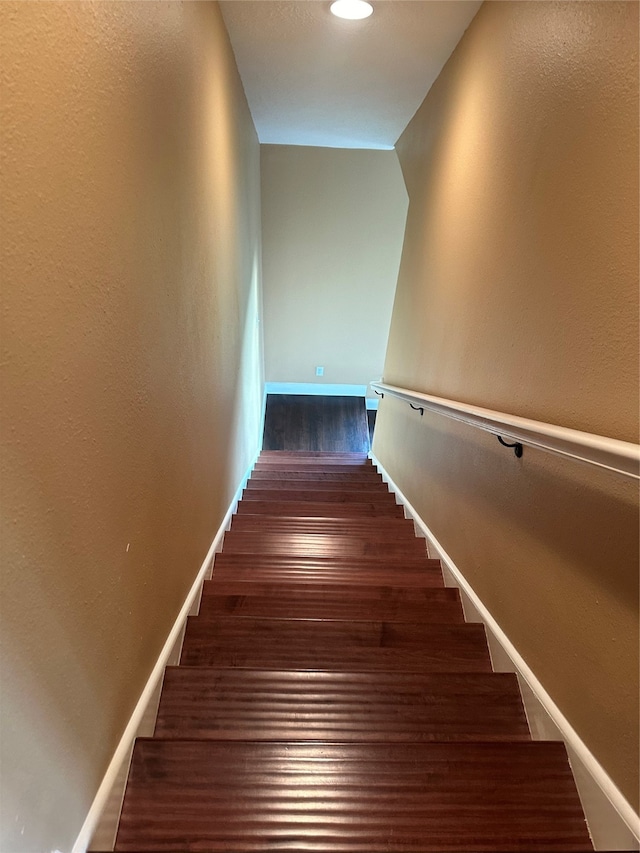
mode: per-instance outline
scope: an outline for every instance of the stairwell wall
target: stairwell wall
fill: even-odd
[[[267,383],[319,384],[319,393],[335,384],[365,386],[371,378],[381,375],[400,260],[408,200],[396,151],[320,148],[311,146],[261,145],[264,282],[265,367]],[[316,378],[315,366],[324,366],[324,376]]]
[[[517,3],[485,2],[397,146],[410,200],[407,227],[384,372],[388,383],[523,416],[629,441],[638,441],[638,5],[634,3]],[[400,401],[386,397],[379,408],[373,452],[436,535],[550,695],[635,809],[638,801],[638,493],[635,483],[527,448],[519,461],[490,435],[427,412],[422,417]]]
[[[259,146],[217,3],[66,2],[0,4],[2,175],[2,530],[2,666],[1,850],[10,851],[70,850],[129,717],[244,472],[259,449],[263,390],[260,320],[260,197]]]

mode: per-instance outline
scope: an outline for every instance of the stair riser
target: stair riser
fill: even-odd
[[[349,570],[337,568],[305,568],[296,569],[284,567],[279,569],[275,566],[235,566],[225,567],[220,564],[214,567],[213,582],[254,582],[291,584],[303,586],[307,584],[340,584],[378,587],[390,582],[390,573],[388,567],[378,571],[366,568]],[[399,567],[391,573],[392,583],[406,587],[414,587],[418,590],[426,588],[438,588],[444,585],[441,571],[425,569],[410,570]]]
[[[397,674],[327,673],[303,673],[173,667],[167,670],[155,733],[158,737],[172,737],[267,740],[321,740],[331,742],[393,742],[447,740],[530,740],[515,675],[507,674],[498,675],[446,674],[403,676]]]
[[[291,503],[336,503],[340,504],[351,503],[374,503],[397,508],[403,511],[390,493],[383,490],[361,489],[350,491],[323,490],[269,489],[252,488],[245,489],[243,496],[243,502],[250,503],[256,501],[275,501]]]
[[[317,647],[313,649],[293,647],[289,644],[266,643],[260,648],[244,646],[233,639],[228,642],[212,644],[208,638],[191,637],[183,651],[180,663],[185,666],[241,667],[270,669],[293,669],[297,670],[316,669],[349,672],[464,673],[491,673],[490,661],[478,649],[465,646],[446,652],[442,650],[373,648],[343,646],[340,650]]]
[[[271,481],[298,482],[312,483],[321,482],[363,484],[369,486],[376,484],[384,485],[379,474],[372,469],[368,470],[353,469],[347,472],[343,471],[319,471],[309,470],[299,471],[268,469],[254,469],[251,475],[251,482],[257,482],[263,480]]]
[[[313,468],[320,470],[330,470],[334,468],[359,468],[376,470],[370,459],[359,457],[343,457],[323,458],[292,455],[280,457],[261,456],[254,466],[257,469],[276,467]]]
[[[284,589],[278,597],[243,594],[229,595],[203,595],[198,618],[212,619],[222,616],[254,616],[260,618],[341,620],[354,621],[374,621],[460,623],[464,622],[461,603],[457,596],[446,599],[440,596],[433,596],[431,600],[424,598],[419,602],[409,602],[405,599],[393,601],[358,600],[355,596],[350,599],[343,593],[316,595],[306,590],[297,592]],[[448,592],[448,590],[435,590],[435,592]]]
[[[260,455],[260,460],[278,459],[291,458],[296,460],[301,459],[315,459],[321,461],[328,461],[334,459],[340,460],[345,459],[353,459],[365,461],[369,458],[367,453],[348,451],[340,452],[336,451],[276,450],[263,450]]]
[[[471,647],[475,644],[484,651],[485,641],[484,626],[474,623],[458,625],[435,625],[419,623],[402,623],[367,620],[356,623],[339,620],[306,620],[267,618],[237,618],[233,616],[220,616],[213,622],[196,617],[188,617],[185,638],[185,645],[192,636],[209,636],[212,642],[226,642],[232,639],[257,645],[263,642],[301,646],[316,646],[322,644],[327,647],[352,646],[371,648],[420,648],[437,644],[451,646],[460,644]]]
[[[276,479],[282,475],[286,477],[298,475],[310,478],[318,477],[322,479],[328,475],[338,475],[349,478],[369,478],[373,482],[382,482],[379,474],[372,466],[354,465],[329,465],[325,466],[288,464],[283,463],[279,464],[257,464],[251,473],[251,477],[262,474]]]
[[[240,595],[229,596],[215,595],[203,596],[198,618],[211,619],[221,616],[232,616],[267,618],[283,618],[325,620],[423,622],[443,624],[460,624],[464,622],[461,604],[456,600],[448,602],[440,601],[410,605],[404,601],[395,603],[375,602],[353,602],[339,596],[313,596],[307,593],[283,594],[279,601],[269,597],[246,596]]]
[[[346,518],[383,518],[404,519],[403,510],[395,504],[356,502],[285,502],[270,500],[263,501],[251,500],[240,504],[237,511],[237,516],[250,515],[264,515],[272,518],[281,516],[285,517]]]
[[[270,494],[279,491],[292,491],[302,495],[315,495],[321,492],[331,492],[346,495],[355,492],[366,496],[367,501],[370,495],[376,499],[390,498],[395,501],[393,494],[389,492],[387,486],[380,480],[351,482],[350,480],[339,482],[328,480],[308,480],[304,481],[280,479],[271,480],[267,479],[257,479],[248,481],[244,491],[244,497],[248,497],[257,491],[266,491]]]
[[[436,672],[490,672],[491,668],[483,628],[477,625],[409,625],[398,623],[354,623],[222,618],[214,621],[190,619],[186,630],[181,661],[182,665],[217,666],[237,666],[276,669],[320,669],[366,671],[382,670]]]
[[[395,575],[400,568],[419,571],[432,570],[441,573],[440,560],[429,559],[424,552],[417,556],[400,555],[398,559],[386,561],[381,564],[371,561],[368,557],[338,556],[304,556],[278,555],[259,553],[255,554],[233,553],[224,550],[215,555],[214,570],[219,567],[244,567],[253,566],[263,568],[271,567],[281,569],[285,568],[305,571],[309,569],[331,569],[340,572],[348,570],[360,571],[373,569],[376,573],[386,572],[387,585],[396,586]]]
[[[264,532],[270,535],[295,536],[302,535],[332,537],[338,536],[344,538],[356,536],[370,542],[401,540],[415,542],[414,527],[404,519],[385,516],[347,516],[282,517],[263,514],[253,514],[246,512],[234,516],[231,523],[231,531],[226,536]],[[421,546],[424,550],[424,539]]]
[[[337,583],[313,584],[305,584],[303,588],[295,584],[280,584],[233,580],[223,581],[218,579],[207,581],[203,584],[202,599],[215,595],[224,596],[244,596],[263,597],[275,602],[289,598],[305,599],[319,597],[336,598],[342,601],[354,601],[367,604],[402,606],[428,606],[435,602],[459,604],[460,598],[458,590],[453,588],[434,588],[418,589],[414,587],[352,585]]]
[[[375,540],[358,536],[325,536],[321,535],[249,533],[237,534],[232,532],[224,536],[224,552],[231,554],[289,555],[294,556],[356,558],[368,558],[374,561],[385,561],[391,558],[403,559],[408,556],[419,557],[425,553],[425,541],[406,537],[389,540],[385,539]]]

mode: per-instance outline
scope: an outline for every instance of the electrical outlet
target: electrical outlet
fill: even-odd
[[[322,366],[316,366],[316,372],[315,370],[316,376],[323,376],[324,374],[324,367]]]

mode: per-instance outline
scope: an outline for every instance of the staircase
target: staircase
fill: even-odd
[[[531,742],[515,675],[492,673],[483,626],[465,623],[457,590],[444,587],[439,562],[426,558],[425,547],[365,455],[353,454],[262,452],[216,561],[212,580],[205,582],[199,616],[189,618],[180,666],[167,668],[154,737],[136,741],[115,850],[120,851],[345,851],[575,851],[592,849],[564,747],[560,742]]]

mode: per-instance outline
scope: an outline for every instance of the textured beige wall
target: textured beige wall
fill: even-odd
[[[259,147],[218,8],[213,3],[7,2],[0,3],[2,167],[2,565],[2,851],[70,850],[121,733],[241,477],[257,449],[262,387],[258,325],[260,258]]]
[[[265,145],[261,147],[262,179],[265,367],[267,381],[284,382],[365,384],[381,375],[399,266],[407,206],[407,196],[396,152]],[[324,366],[324,377],[316,378],[315,367]]]
[[[410,197],[407,231],[384,373],[387,382],[524,416],[631,441],[638,441],[638,6],[634,3],[496,3],[485,3],[397,146]],[[519,461],[492,436],[427,413],[421,418],[401,403],[385,398],[378,417],[374,451],[438,537],[564,713],[634,806],[637,802],[638,744],[638,485],[528,449]]]

